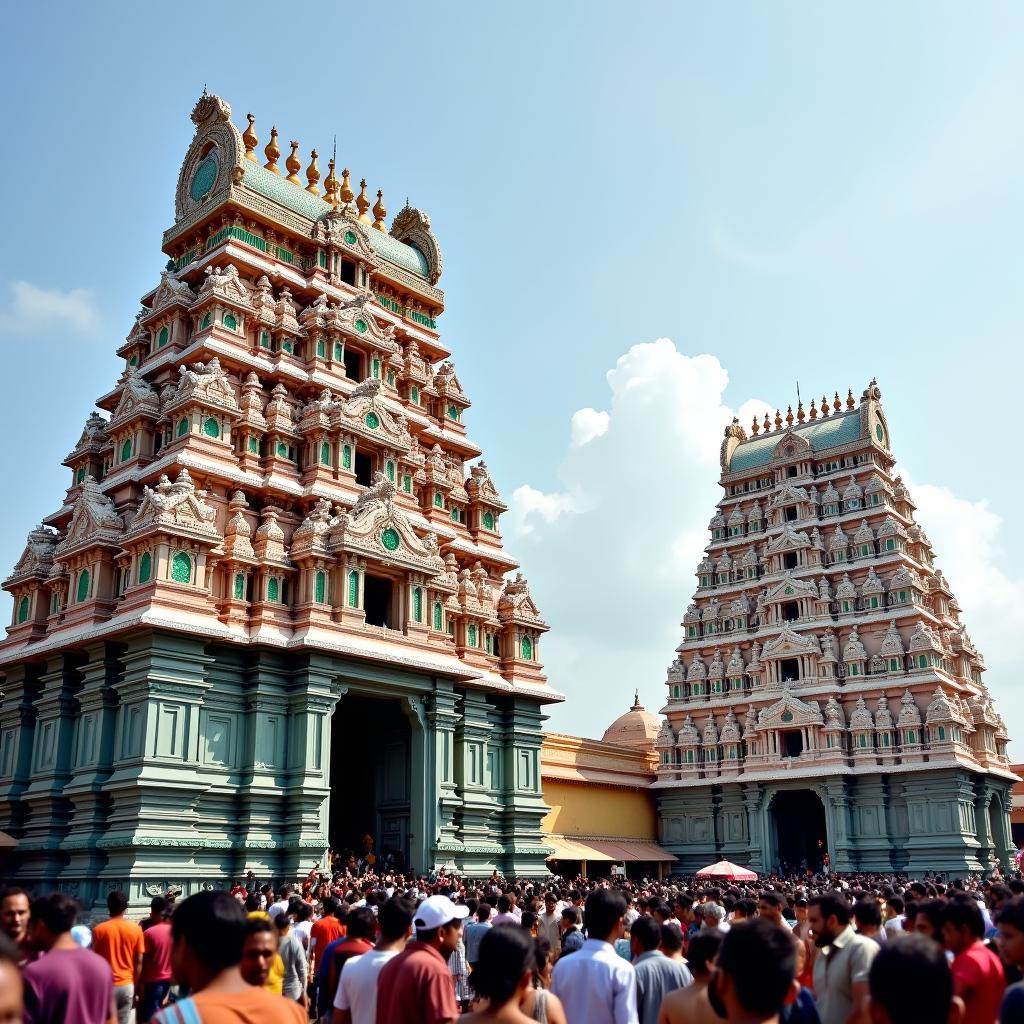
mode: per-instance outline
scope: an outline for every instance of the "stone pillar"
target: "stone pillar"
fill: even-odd
[[[73,805],[73,812],[64,848],[70,855],[63,879],[79,886],[78,897],[85,907],[106,897],[98,883],[108,858],[96,845],[106,831],[111,809],[111,799],[106,785],[112,770],[116,721],[119,702],[117,689],[121,676],[121,665],[113,645],[101,642],[85,648],[87,660],[81,668],[83,684],[78,696],[80,711],[76,724],[72,776],[63,792]]]
[[[3,823],[3,828],[16,838],[23,837],[29,810],[23,796],[31,781],[37,714],[36,702],[41,691],[42,665],[23,663],[7,667],[0,706],[0,819]]]
[[[535,877],[547,874],[546,858],[554,851],[545,844],[540,822],[549,809],[543,799],[540,771],[540,752],[543,739],[542,724],[546,719],[541,704],[522,697],[515,697],[508,700],[501,712],[502,726],[500,809],[499,816],[502,823],[504,854],[502,869],[506,874]]]
[[[82,658],[76,654],[66,653],[52,656],[40,678],[41,692],[36,703],[37,717],[30,781],[24,792],[28,815],[23,838],[19,842],[19,853],[26,855],[21,877],[25,883],[53,887],[67,861],[61,848],[70,824],[72,805],[64,790],[71,778],[75,730],[79,709],[77,696],[82,686],[82,677],[77,670]]]
[[[749,843],[747,854],[747,865],[753,870],[763,874],[768,872],[771,866],[768,862],[766,847],[767,837],[764,833],[765,815],[764,802],[765,792],[762,783],[752,782],[743,784],[742,793],[746,814]]]
[[[198,809],[206,785],[200,774],[200,709],[209,686],[205,672],[211,661],[200,637],[146,630],[128,637],[122,658],[123,672],[114,742],[112,772],[106,785],[112,803],[106,834],[96,843],[109,857],[103,881],[105,888],[122,888],[128,895],[132,906],[140,910],[147,904],[152,891],[179,884],[187,894],[228,871],[231,842],[206,828]],[[206,854],[206,863],[197,860],[198,850]]]
[[[486,694],[475,690],[467,690],[462,697],[462,715],[455,727],[454,769],[457,794],[462,805],[456,813],[457,837],[463,848],[463,868],[489,871],[497,866],[502,847],[494,840],[499,827],[495,817],[499,807],[492,795],[492,777],[498,775],[493,788],[502,789],[501,778],[504,766],[497,762],[490,748],[491,736],[494,726],[490,717],[491,708]]]
[[[424,770],[433,772],[436,801],[436,838],[429,848],[428,857],[432,863],[425,861],[417,867],[425,871],[436,865],[440,866],[463,850],[458,839],[455,820],[456,812],[461,809],[461,801],[457,793],[455,769],[455,729],[460,717],[456,709],[458,697],[450,680],[436,680],[433,692],[427,697],[426,718],[429,733],[433,741],[430,745],[430,755]]]
[[[856,841],[851,834],[850,819],[851,799],[845,781],[842,777],[830,777],[826,783],[826,816],[829,850],[832,872],[849,872],[857,870],[856,851]]]
[[[984,870],[988,870],[995,852],[988,811],[991,794],[984,776],[977,776],[974,780],[974,792],[973,807],[974,829],[979,844],[977,854],[979,860]]]
[[[306,873],[314,862],[319,862],[329,846],[325,818],[329,793],[331,714],[343,690],[337,683],[332,659],[313,653],[304,657],[305,664],[294,672],[287,706],[288,722],[281,832],[283,846],[281,872],[284,877],[295,878]]]
[[[906,847],[909,856],[906,870],[911,874],[927,871],[941,871],[959,875],[969,871],[982,871],[984,867],[978,857],[979,842],[976,833],[973,776],[960,769],[932,770],[898,776],[905,789],[909,819],[909,836]]]

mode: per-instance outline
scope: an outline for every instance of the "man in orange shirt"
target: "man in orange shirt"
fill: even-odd
[[[124,918],[129,903],[123,892],[113,891],[108,894],[107,903],[110,919],[96,926],[93,931],[92,950],[107,961],[113,972],[114,994],[118,1024],[131,1024],[134,1009],[141,994],[141,973],[144,950],[144,933],[139,925]]]
[[[246,914],[237,900],[224,891],[204,891],[190,897],[179,905],[171,918],[174,979],[194,994],[190,998],[170,1005],[153,1018],[154,1024],[185,1024],[189,1021],[201,1020],[205,1024],[309,1024],[306,1012],[299,1004],[246,983],[240,969],[247,924]]]
[[[310,932],[310,939],[308,955],[309,976],[311,980],[316,978],[320,959],[326,947],[345,934],[345,927],[338,916],[339,905],[337,900],[333,897],[326,897],[322,903],[323,916],[312,925]]]

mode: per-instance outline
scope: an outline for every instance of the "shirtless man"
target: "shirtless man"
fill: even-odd
[[[690,941],[688,951],[688,965],[693,976],[692,984],[669,993],[662,1002],[657,1024],[721,1024],[721,1020],[712,1008],[708,999],[707,990],[712,965],[724,936],[719,930],[713,930],[696,934]]]

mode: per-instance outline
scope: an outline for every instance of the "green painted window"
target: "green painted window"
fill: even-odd
[[[399,547],[400,539],[398,532],[392,528],[386,528],[381,535],[381,542],[385,549],[389,551],[394,551]]]
[[[51,614],[58,614],[61,610],[61,605],[60,596],[54,592],[51,602]]]
[[[331,450],[329,442],[322,442],[320,448],[320,460],[321,464],[329,466],[331,462]]]
[[[293,343],[289,340],[284,340],[281,344],[281,350],[286,353],[291,354],[293,353],[294,349]]]
[[[280,599],[280,581],[276,576],[270,576],[267,582],[267,600],[272,603],[278,603]]]
[[[413,404],[419,404],[420,400],[420,393],[418,387],[411,387],[410,397]]]
[[[245,577],[243,573],[236,573],[234,577],[233,594],[235,600],[244,600],[246,586]]]
[[[787,710],[782,713],[781,717],[781,721],[785,723],[789,723],[793,721],[793,713]]]
[[[483,515],[483,527],[489,530],[493,530],[495,526],[495,519],[493,514],[490,510],[486,510]]]
[[[138,354],[134,354],[128,359],[128,366],[133,367],[138,366],[139,358]]]
[[[259,336],[259,346],[265,349],[271,349],[272,345],[270,334],[266,331],[260,331]]]
[[[686,750],[686,763],[691,764],[695,763],[695,752],[691,749]]]
[[[380,420],[378,415],[375,412],[371,411],[364,416],[364,422],[367,427],[374,430],[380,427]]]
[[[433,503],[435,507],[444,509],[444,499],[442,493],[439,491],[435,491],[434,496]]]
[[[164,326],[160,331],[158,337],[158,348],[162,348],[168,343],[169,337],[169,330],[167,326]]]
[[[894,551],[896,548],[896,540],[893,538],[887,538],[885,542],[885,551]]]
[[[461,421],[461,411],[455,404],[449,404],[447,411],[447,414],[449,418],[455,421]]]
[[[192,579],[192,561],[189,555],[183,552],[179,552],[174,557],[171,564],[171,579],[180,583],[191,583]]]
[[[946,737],[946,732],[945,727],[939,725],[937,732],[939,741],[945,741]]]
[[[360,333],[366,333],[368,329],[368,324],[362,319],[357,319],[354,323],[355,329]],[[377,360],[378,369],[379,367],[379,360]]]
[[[900,668],[900,660],[897,658],[890,658],[889,665],[891,671],[898,671]]]
[[[316,355],[322,358],[326,358],[326,341],[319,337],[316,342]]]
[[[152,572],[152,557],[150,552],[146,551],[142,555],[139,562],[138,579],[138,584],[143,584],[149,582]]]
[[[212,321],[212,312],[207,312],[203,317],[200,325],[200,329],[206,329],[211,325]]]
[[[533,644],[531,639],[527,636],[523,636],[521,639],[521,658],[524,660],[533,660]]]
[[[412,478],[410,474],[404,474],[402,480],[402,488],[405,493],[412,493]]]
[[[461,521],[461,516],[460,511],[458,507],[453,507],[451,510],[450,517],[453,522],[457,523]]]
[[[906,602],[908,599],[906,591],[899,591],[899,601],[902,603]]]
[[[247,448],[250,453],[258,454],[259,450],[259,444],[258,440],[255,436],[249,435],[247,442]]]
[[[860,550],[861,556],[867,556],[871,554],[871,550],[870,545],[866,544],[862,544]]]
[[[388,480],[392,483],[394,483],[396,479],[396,467],[394,461],[388,459],[385,464],[386,473]]]
[[[89,597],[90,581],[89,570],[83,569],[79,575],[76,593],[76,599],[79,603],[84,601]]]
[[[289,446],[284,441],[278,440],[276,447],[277,456],[284,458],[289,458]]]
[[[890,747],[891,743],[890,737],[888,733],[883,733],[882,738],[882,747]]]
[[[344,350],[343,345],[339,342],[335,342],[333,346],[333,359],[336,361],[342,361],[344,357]]]
[[[189,432],[189,420],[186,418],[182,418],[179,422],[177,427],[176,434],[179,437],[183,436]]]
[[[876,595],[872,595],[870,598],[870,608],[875,609],[879,607],[879,597]]]
[[[75,480],[76,484],[80,484],[83,482],[86,475],[86,468],[83,464],[76,472]]]
[[[835,738],[832,734],[828,734],[826,738],[826,746],[829,748],[833,748],[835,745]]]
[[[18,605],[17,620],[18,624],[23,623],[27,620],[29,613],[29,600],[27,596],[23,596]]]
[[[128,437],[124,442],[121,448],[120,455],[120,461],[124,462],[130,459],[132,454],[132,440]]]
[[[211,416],[205,419],[203,426],[203,433],[207,436],[215,439],[220,437],[220,426],[217,420]]]
[[[858,746],[864,749],[867,745],[867,738],[865,734],[860,734],[858,737]]]
[[[321,570],[317,570],[315,578],[315,602],[323,604],[326,600],[326,573]]]
[[[422,622],[423,614],[423,590],[418,587],[413,590],[413,620],[418,623]]]
[[[222,318],[222,322],[225,327],[230,330],[236,330],[238,325],[236,317],[230,313],[225,313]]]
[[[487,654],[493,654],[493,634],[486,630],[484,639],[485,645],[485,650]]]
[[[379,379],[381,375],[381,363],[380,359],[376,357],[372,359],[371,368],[371,373],[374,378]]]
[[[858,664],[852,664],[850,667],[850,676],[856,676],[860,675],[860,668]]]
[[[439,632],[443,630],[443,608],[441,602],[439,601],[434,603],[433,614],[433,626],[434,630]]]
[[[389,386],[394,387],[396,379],[395,374],[393,370],[389,369],[387,372],[387,382]]]
[[[477,647],[478,633],[477,628],[475,624],[470,624],[467,629],[467,645],[474,648]]]
[[[358,607],[359,583],[358,572],[354,570],[348,574],[348,602],[350,607]]]
[[[924,654],[920,654],[917,659],[918,667],[920,668],[924,668],[928,667],[928,657]]]
[[[916,730],[906,730],[904,734],[904,742],[908,744],[917,744],[916,734]]]
[[[352,463],[352,451],[351,446],[346,444],[342,449],[342,468],[347,470],[351,469]]]
[[[354,231],[350,230],[345,232],[343,237],[346,244],[351,245],[355,245],[357,241],[357,237]]]

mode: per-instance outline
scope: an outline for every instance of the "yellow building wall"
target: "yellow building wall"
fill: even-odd
[[[548,778],[543,781],[543,798],[551,809],[541,822],[542,832],[571,836],[603,836],[621,838],[650,839],[657,836],[657,817],[653,795],[646,791],[594,784],[569,783]]]

